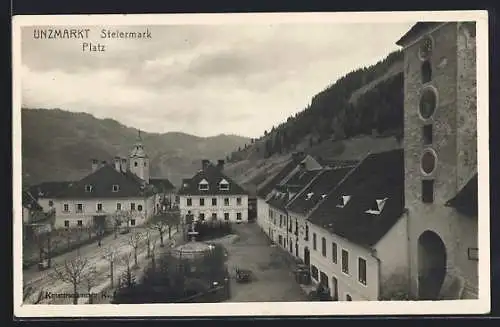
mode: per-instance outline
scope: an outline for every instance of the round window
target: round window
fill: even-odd
[[[420,45],[419,50],[419,55],[422,60],[426,60],[427,59],[431,56],[433,44],[432,40],[430,37],[426,37],[422,42]]]
[[[137,211],[142,211],[143,208],[142,205],[138,205],[137,209],[139,210]]]
[[[421,165],[422,171],[426,174],[431,174],[434,170],[436,166],[436,157],[435,153],[431,150],[427,150],[422,156],[421,161]]]
[[[436,108],[437,104],[437,97],[436,93],[433,89],[429,88],[425,88],[422,92],[420,99],[419,108],[421,117],[424,119],[429,119],[433,114]]]

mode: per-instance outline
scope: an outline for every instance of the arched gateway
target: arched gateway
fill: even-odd
[[[433,300],[438,299],[440,291],[444,281],[446,273],[446,260],[447,262],[446,248],[440,237],[434,232],[428,230],[421,234],[418,240],[418,291],[419,299],[424,300]]]

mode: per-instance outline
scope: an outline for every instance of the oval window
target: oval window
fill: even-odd
[[[433,114],[436,108],[437,104],[437,98],[436,93],[433,89],[429,88],[426,88],[422,93],[420,99],[419,108],[421,117],[424,119],[429,119]]]
[[[423,153],[421,160],[421,165],[422,171],[426,174],[431,174],[434,170],[436,166],[436,156],[434,152],[430,150],[427,151]]]
[[[142,205],[138,205],[137,209],[139,210],[137,211],[142,211],[143,208]]]

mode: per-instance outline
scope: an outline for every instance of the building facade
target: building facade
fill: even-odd
[[[477,256],[470,253],[477,253],[477,154],[476,59],[475,24],[467,22],[418,23],[396,43],[404,48],[405,64],[404,100],[405,194],[405,205],[408,210],[410,254],[411,290],[414,296],[423,299],[458,298],[477,298],[478,272]],[[470,182],[475,190],[465,202],[476,209],[464,214],[449,204],[451,199],[455,199]]]
[[[244,189],[231,179],[223,174],[223,160],[219,160],[217,166],[215,166],[207,160],[203,160],[201,169],[191,178],[183,180],[183,184],[179,192],[179,206],[182,222],[187,225],[193,221],[222,221],[238,223],[248,222],[248,194]]]

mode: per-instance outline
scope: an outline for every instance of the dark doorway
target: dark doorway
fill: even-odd
[[[309,247],[305,247],[304,252],[304,264],[309,267],[310,265],[310,252],[308,248]]]
[[[426,231],[421,234],[418,240],[418,289],[419,299],[424,300],[434,300],[438,299],[440,292],[446,273],[446,264],[447,258],[445,245],[439,236],[435,233],[431,231]]]
[[[331,290],[332,300],[334,301],[338,301],[338,283],[337,278],[332,276],[332,286]]]
[[[94,226],[98,229],[103,230],[106,228],[106,216],[94,216],[93,219]]]

